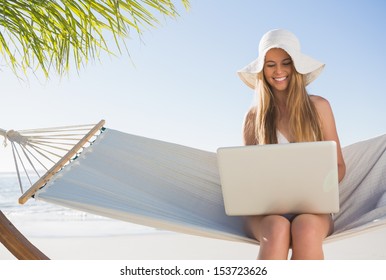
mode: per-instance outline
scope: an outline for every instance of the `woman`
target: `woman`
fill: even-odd
[[[246,115],[243,129],[245,145],[332,140],[337,143],[338,172],[339,182],[343,179],[345,172],[345,165],[336,128],[334,117],[329,102],[322,97],[308,94],[305,87],[316,78],[324,68],[323,64],[301,53],[299,41],[294,34],[286,30],[278,29],[270,31],[263,36],[259,45],[259,57],[254,61],[238,72],[241,79],[256,92],[258,104],[250,109]],[[333,221],[330,214],[309,214],[305,213],[296,215],[280,215],[250,216],[246,217],[246,227],[249,234],[260,242],[259,259],[287,259],[292,247],[292,259],[323,259],[323,241],[333,230]]]

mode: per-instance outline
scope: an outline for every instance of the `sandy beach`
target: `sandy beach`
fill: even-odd
[[[71,223],[65,222],[61,225],[57,222],[45,222],[40,225],[42,230],[48,227],[53,227],[62,232],[62,236],[38,236],[28,237],[30,241],[51,259],[56,260],[233,260],[252,260],[256,258],[259,247],[251,244],[220,240],[164,231],[152,233],[116,235],[105,236],[97,235],[98,231],[111,224],[104,222],[97,222]],[[386,259],[386,227],[352,237],[324,244],[326,260],[380,260]],[[0,246],[0,260],[14,260],[14,256],[9,253],[4,246]],[[123,227],[125,222],[116,222]],[[38,228],[40,223],[33,224]]]

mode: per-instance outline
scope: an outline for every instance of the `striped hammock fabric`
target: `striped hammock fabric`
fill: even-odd
[[[78,157],[53,176],[48,183],[35,194],[35,199],[112,218],[166,230],[220,239],[244,242],[257,243],[256,240],[248,238],[243,229],[243,220],[239,217],[230,217],[225,214],[216,157],[214,153],[166,142],[133,135],[110,129],[105,129],[90,146],[85,149]],[[325,242],[336,240],[386,225],[386,135],[349,145],[343,149],[347,170],[345,178],[340,185],[340,195],[341,211],[335,215],[335,231]]]

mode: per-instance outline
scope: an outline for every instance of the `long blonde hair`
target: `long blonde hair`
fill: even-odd
[[[287,102],[287,106],[289,110],[289,124],[291,139],[295,142],[300,142],[321,141],[323,138],[320,120],[317,111],[306,90],[305,85],[304,76],[296,71],[296,70],[293,66],[293,73],[290,81]],[[258,100],[254,131],[256,139],[256,143],[263,144],[270,144],[277,143],[276,123],[277,117],[277,108],[275,102],[275,98],[264,76],[263,71],[258,74]]]

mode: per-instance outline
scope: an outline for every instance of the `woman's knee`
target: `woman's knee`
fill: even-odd
[[[291,234],[293,242],[296,240],[301,240],[305,241],[310,240],[321,241],[328,235],[331,230],[332,224],[331,217],[328,215],[303,214],[296,217],[293,221],[291,225]]]
[[[279,241],[282,240],[290,242],[290,233],[291,223],[285,217],[278,215],[270,215],[265,217],[261,221],[261,229],[262,227],[260,239],[270,239]]]
[[[257,216],[247,217],[245,225],[246,225],[246,230],[248,234],[252,237],[256,238],[260,242],[268,239],[266,238],[275,239],[280,239],[282,235],[284,237],[289,237],[290,233],[290,222],[285,218],[279,215],[268,215],[266,216]]]

